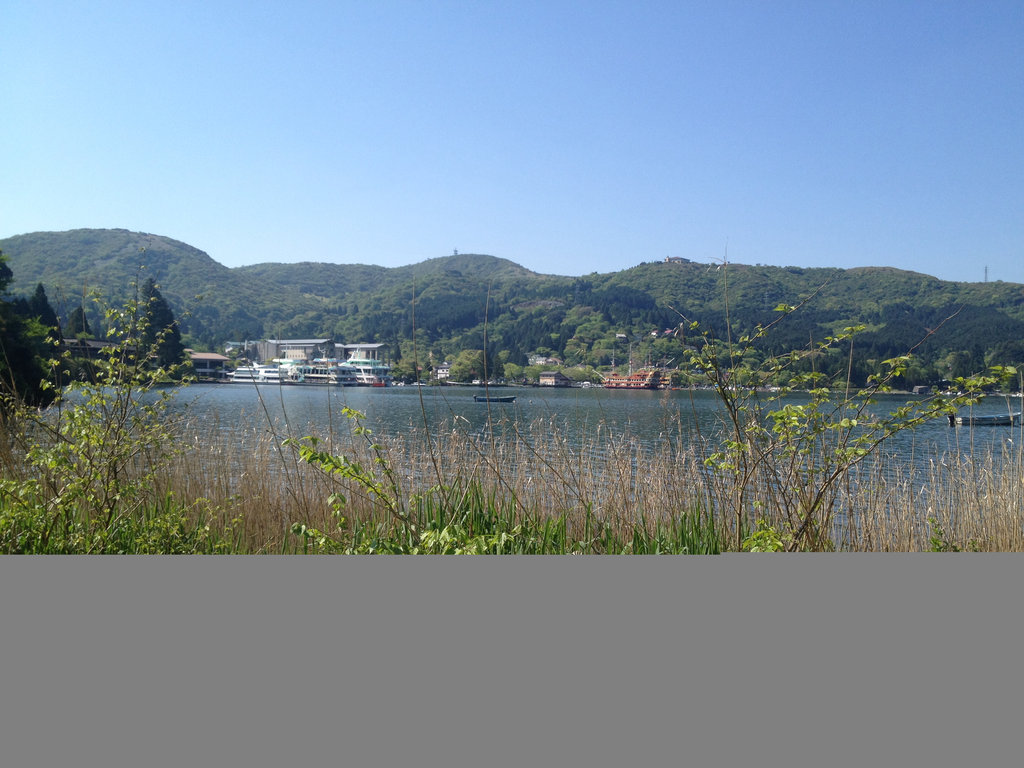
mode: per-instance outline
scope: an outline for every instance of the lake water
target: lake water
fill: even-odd
[[[175,399],[198,421],[226,430],[267,428],[271,423],[279,433],[300,437],[313,429],[346,433],[352,426],[340,413],[344,405],[366,414],[365,425],[379,434],[396,435],[406,431],[457,427],[470,434],[482,434],[492,429],[523,428],[541,421],[551,429],[592,441],[600,433],[625,436],[650,447],[669,440],[713,436],[720,433],[720,405],[711,392],[682,390],[650,391],[505,387],[489,390],[492,396],[516,395],[515,403],[479,403],[472,399],[484,391],[477,387],[393,387],[383,388],[224,384],[190,386],[178,392]],[[951,452],[970,455],[1012,445],[1021,438],[1021,427],[950,427],[943,417],[891,438],[884,447],[886,453],[915,462]],[[993,396],[974,409],[975,414],[1007,413],[1007,399]],[[877,411],[886,412],[915,398],[908,395],[884,395],[878,399]],[[1011,399],[1010,408],[1020,410],[1020,398]]]

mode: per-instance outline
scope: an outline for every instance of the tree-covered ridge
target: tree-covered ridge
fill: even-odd
[[[850,326],[865,326],[855,342],[856,367],[868,371],[871,365],[914,348],[931,378],[992,363],[1024,363],[1024,286],[1010,283],[955,283],[892,268],[828,269],[656,261],[613,273],[571,277],[536,274],[506,259],[474,254],[453,254],[394,269],[363,264],[271,263],[228,269],[193,247],[165,237],[115,230],[78,230],[61,233],[34,233],[0,241],[16,279],[12,289],[27,294],[41,282],[64,320],[88,290],[96,289],[114,303],[131,288],[151,277],[174,312],[187,345],[214,350],[225,341],[273,337],[335,337],[342,341],[385,342],[393,361],[400,363],[415,353],[429,364],[455,360],[463,350],[485,350],[492,360],[524,368],[531,356],[553,358],[570,367],[606,367],[627,361],[678,364],[679,340],[669,332],[686,321],[742,333],[775,319],[777,305],[804,305],[776,328],[766,343],[766,352],[803,347]]]

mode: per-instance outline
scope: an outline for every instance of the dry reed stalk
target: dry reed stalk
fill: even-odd
[[[455,488],[476,482],[499,499],[515,499],[514,521],[564,516],[571,536],[580,538],[589,522],[600,521],[624,538],[635,524],[649,529],[682,513],[727,508],[737,491],[728,477],[707,471],[700,446],[681,433],[667,432],[656,448],[649,448],[627,433],[609,434],[603,423],[594,425],[590,436],[566,432],[550,419],[499,435],[473,435],[456,422],[427,433],[415,428],[398,435],[375,435],[404,501],[439,485]],[[839,549],[855,551],[920,551],[932,548],[933,518],[953,547],[999,551],[1024,551],[1024,474],[1020,448],[972,461],[962,456],[936,458],[925,470],[909,470],[899,461],[881,456],[852,470],[837,498],[834,537]],[[178,428],[180,452],[158,479],[158,490],[197,508],[218,511],[210,526],[240,533],[245,551],[281,551],[287,545],[291,523],[301,522],[321,530],[333,530],[337,524],[326,498],[339,486],[280,447],[283,436],[273,430],[182,423]],[[302,434],[316,434],[335,450],[371,468],[375,456],[365,440],[344,431],[318,434],[312,425]],[[753,483],[745,491],[748,498],[747,524],[752,527],[760,517],[772,526],[784,526],[766,483]],[[347,488],[346,517],[368,521],[381,513],[378,505],[358,488]],[[717,520],[725,541],[736,540],[735,517],[721,514]],[[8,477],[18,462],[10,456],[2,459]]]
[[[932,460],[926,470],[910,471],[900,465],[891,466],[871,483],[859,483],[851,500],[855,515],[846,526],[847,548],[856,551],[928,551],[943,543],[951,549],[993,551],[1024,551],[1024,508],[1021,500],[1024,493],[1019,451],[985,455],[976,460],[961,456],[950,456]]]

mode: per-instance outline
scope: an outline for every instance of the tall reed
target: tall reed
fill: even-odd
[[[744,491],[748,512],[742,517],[722,513],[735,497],[735,475],[713,471],[704,463],[708,447],[668,420],[658,441],[609,428],[603,421],[572,430],[553,416],[522,425],[498,418],[482,431],[470,431],[460,418],[368,438],[354,421],[337,414],[325,424],[266,423],[247,427],[185,417],[165,424],[176,447],[154,472],[143,452],[128,470],[148,479],[151,499],[134,512],[145,525],[119,529],[115,551],[155,551],[239,552],[382,551],[581,553],[712,552],[735,548],[757,530],[784,530],[787,520],[773,502],[773,489],[753,481]],[[827,548],[850,551],[1024,550],[1024,462],[1019,431],[1007,448],[979,455],[939,455],[911,464],[881,452],[854,467],[838,482]],[[387,483],[409,518],[399,525],[363,483],[325,474],[283,442],[309,435]],[[16,484],[27,477],[24,448],[33,438],[30,422],[8,421],[3,428],[0,464],[4,481]],[[0,500],[0,515],[14,502],[8,494]],[[84,507],[72,515],[89,516]]]
[[[569,433],[551,418],[493,435],[468,434],[456,419],[430,431],[415,427],[396,435],[374,435],[402,498],[431,500],[415,510],[420,530],[431,516],[440,521],[438,505],[462,511],[470,498],[509,528],[551,519],[565,525],[567,542],[590,542],[580,551],[648,551],[638,544],[690,519],[712,529],[721,543],[744,538],[758,525],[783,526],[768,489],[748,488],[750,511],[743,530],[736,531],[734,516],[718,514],[733,493],[728,476],[708,471],[700,451],[681,436],[669,436],[653,449],[629,434],[613,433],[600,423],[594,426],[589,437]],[[883,455],[852,468],[837,492],[836,519],[829,536],[835,549],[854,551],[924,551],[936,548],[940,538],[949,549],[1024,550],[1024,474],[1019,441],[1011,448],[978,456],[934,456],[924,469],[913,469],[898,457]],[[249,551],[288,551],[296,546],[290,528],[297,522],[320,531],[333,529],[337,514],[326,499],[339,490],[347,496],[344,514],[350,524],[388,526],[378,504],[356,483],[343,484],[279,451],[281,435],[266,431],[195,431],[187,438],[190,448],[175,459],[161,489],[185,499],[205,498],[223,522],[244,530],[245,545]],[[375,466],[366,442],[343,431],[316,436],[363,466]],[[493,530],[474,516],[471,529]]]

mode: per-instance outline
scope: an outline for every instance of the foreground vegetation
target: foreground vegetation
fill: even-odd
[[[247,434],[200,422],[170,409],[171,391],[164,384],[183,379],[176,322],[161,325],[162,298],[151,281],[125,307],[105,310],[102,322],[108,341],[100,356],[74,378],[69,357],[49,360],[51,377],[35,384],[55,402],[44,410],[21,395],[13,377],[0,404],[0,553],[267,553],[572,554],[717,553],[727,551],[1015,551],[1024,549],[1024,433],[1000,454],[935,456],[925,472],[885,457],[886,439],[976,401],[987,387],[1021,381],[1014,367],[995,367],[987,374],[956,378],[957,396],[934,395],[878,415],[872,407],[876,393],[889,391],[914,361],[911,354],[883,360],[862,386],[853,387],[854,342],[865,329],[854,325],[800,348],[775,353],[768,341],[800,307],[780,304],[774,321],[739,334],[727,323],[723,335],[682,316],[673,339],[686,367],[719,395],[722,428],[694,441],[680,423],[654,450],[599,426],[590,434],[570,436],[558,422],[493,423],[486,434],[470,434],[457,422],[374,436],[357,412],[344,408],[327,420],[341,429],[305,428],[282,434],[269,427]]]
[[[170,425],[165,439],[139,431],[135,439],[95,454],[82,450],[73,471],[38,454],[32,467],[11,452],[4,456],[0,522],[0,551],[35,553],[373,553],[673,554],[784,550],[793,528],[767,490],[748,489],[749,515],[713,514],[712,509],[728,509],[736,490],[727,477],[709,472],[698,449],[670,440],[653,452],[629,437],[611,438],[597,430],[591,444],[575,445],[567,437],[552,437],[552,422],[536,422],[524,433],[493,441],[461,432],[456,424],[389,437],[366,434],[355,417],[346,433],[287,444],[285,436],[267,431],[213,430],[185,419]],[[813,551],[1024,551],[1024,464],[1019,447],[1014,453],[937,457],[922,471],[884,457],[851,470],[838,491],[828,535],[805,540],[798,549]]]
[[[1024,551],[1024,436],[1018,432],[1014,450],[982,456],[936,456],[925,471],[886,457],[870,430],[858,429],[852,400],[840,414],[823,393],[794,410],[791,402],[771,410],[782,417],[771,422],[748,400],[750,390],[723,391],[725,413],[739,429],[729,441],[727,431],[694,444],[680,424],[653,450],[629,435],[613,434],[599,425],[586,435],[570,435],[557,421],[538,421],[525,428],[499,421],[484,435],[467,433],[457,421],[385,436],[369,432],[359,413],[345,409],[332,415],[336,430],[300,428],[285,434],[265,426],[251,431],[198,421],[169,408],[169,391],[158,386],[165,373],[114,345],[95,382],[77,382],[47,411],[10,406],[3,424],[0,475],[0,553],[371,553],[676,554],[739,551]],[[704,360],[713,376],[740,369],[715,367],[722,350],[709,343]],[[879,422],[886,430],[913,420],[906,415]],[[111,321],[131,325],[134,316],[125,312]]]

